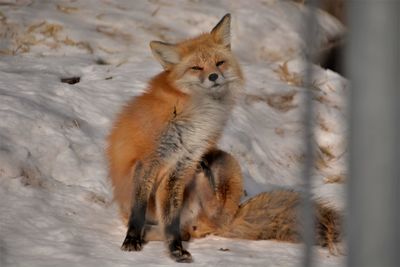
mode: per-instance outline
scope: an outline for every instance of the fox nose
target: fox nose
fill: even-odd
[[[215,82],[218,78],[218,74],[214,73],[213,73],[209,75],[208,79],[213,82]]]

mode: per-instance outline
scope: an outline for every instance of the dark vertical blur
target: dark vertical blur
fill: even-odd
[[[346,70],[351,83],[349,149],[350,147],[350,161],[347,199],[348,209],[347,223],[348,255],[347,266],[356,267],[396,267],[400,266],[400,157],[400,63],[399,51],[400,47],[400,1],[383,0],[379,1],[347,1],[349,33],[348,46],[346,57]]]
[[[313,116],[314,110],[313,101],[314,97],[313,82],[313,62],[316,51],[315,47],[316,45],[315,39],[316,35],[317,15],[318,0],[310,0],[308,4],[309,12],[304,12],[304,25],[306,25],[303,35],[305,46],[304,52],[306,59],[306,70],[304,80],[305,89],[304,112],[303,116],[304,126],[304,153],[305,157],[303,170],[302,174],[303,182],[301,219],[303,227],[302,238],[304,242],[304,252],[302,262],[302,266],[306,267],[310,267],[314,266],[313,247],[315,240],[314,223],[315,225],[315,216],[311,199],[311,190],[313,171],[315,156],[314,131]]]

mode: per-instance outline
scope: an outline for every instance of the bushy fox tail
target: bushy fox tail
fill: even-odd
[[[276,191],[262,193],[248,200],[240,206],[232,222],[228,225],[221,227],[215,234],[219,236],[231,238],[250,239],[256,240],[263,239],[273,239],[292,242],[301,242],[301,236],[300,236],[302,224],[299,218],[300,193],[287,190],[278,190]],[[335,248],[335,243],[340,241],[341,219],[339,213],[333,209],[323,205],[322,203],[316,202],[314,204],[316,220],[315,225],[316,241],[320,246],[328,247],[332,253]]]

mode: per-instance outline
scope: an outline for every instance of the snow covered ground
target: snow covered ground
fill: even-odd
[[[240,160],[245,177],[245,186],[248,197],[276,187],[301,188],[301,166],[304,156],[302,149],[302,101],[305,89],[302,85],[304,63],[300,49],[305,46],[301,39],[303,6],[277,0],[251,1],[180,0],[176,1],[158,0],[140,1],[118,0],[76,0],[64,1],[0,0],[0,266],[167,266],[176,264],[166,256],[162,242],[150,242],[141,253],[127,253],[119,249],[126,230],[118,216],[116,206],[112,203],[111,189],[107,181],[107,171],[104,157],[105,139],[115,114],[127,99],[144,91],[148,80],[162,69],[151,55],[148,45],[149,40],[176,41],[211,29],[225,13],[230,12],[232,16],[233,48],[243,66],[247,81],[246,90],[236,109],[220,144]],[[343,209],[343,186],[340,182],[346,177],[345,115],[346,111],[347,81],[338,74],[315,66],[314,86],[316,111],[315,115],[317,158],[314,179],[314,194],[339,209]],[[188,244],[195,261],[192,266],[297,266],[301,259],[302,245],[272,241],[235,241],[217,237],[208,237]],[[318,37],[315,41],[321,48],[342,34],[344,29],[336,20],[321,12],[318,16]],[[342,266],[344,256],[332,256],[324,249],[316,248],[317,263],[321,266]],[[61,78],[81,77],[77,84],[61,83]]]

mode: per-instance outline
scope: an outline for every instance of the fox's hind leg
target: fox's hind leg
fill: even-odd
[[[196,177],[196,193],[198,194],[202,209],[191,227],[189,227],[191,236],[196,237],[201,237],[213,232],[219,228],[231,222],[238,209],[241,197],[243,193],[242,176],[240,166],[234,157],[228,153],[221,150],[212,150],[204,155],[200,164],[201,170]]]

